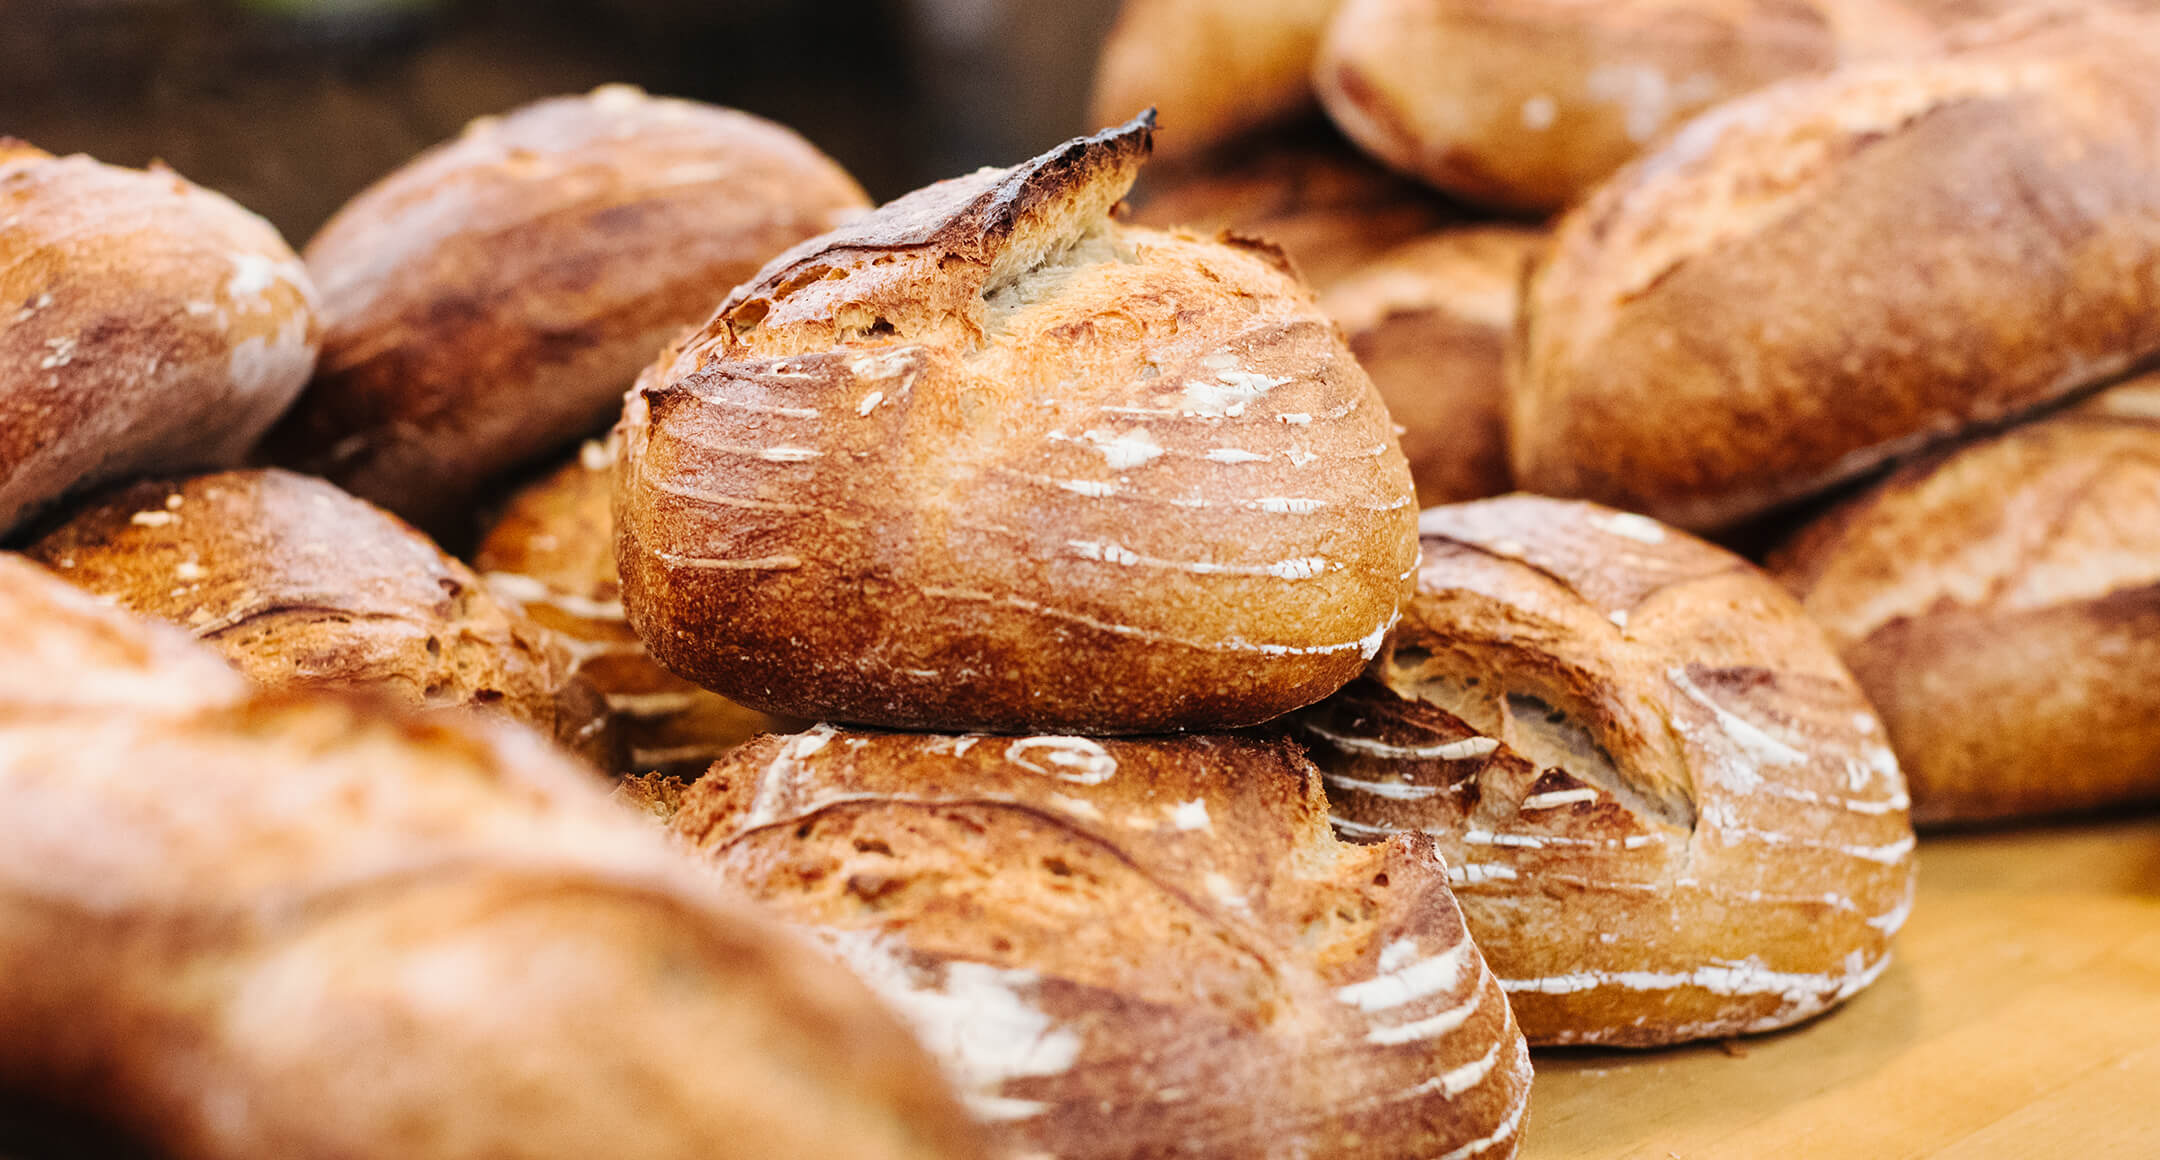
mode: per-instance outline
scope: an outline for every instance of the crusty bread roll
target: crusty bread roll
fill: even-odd
[[[557,453],[614,421],[624,389],[671,337],[706,318],[726,292],[787,246],[832,227],[869,204],[851,177],[794,132],[747,114],[610,86],[583,97],[549,99],[472,125],[460,138],[429,151],[354,198],[307,246],[307,261],[322,290],[328,324],[321,373],[267,446],[279,462],[329,478],[440,535],[468,535],[474,491],[513,467]]]
[[[1273,248],[1122,227],[1107,220],[1148,150],[1146,120],[1065,145],[1027,163],[932,185],[783,256],[732,294],[705,330],[648,370],[626,406],[616,492],[618,559],[629,620],[661,664],[734,700],[778,713],[908,728],[1138,732],[1248,725],[1321,698],[1355,675],[1393,622],[1416,555],[1411,483],[1382,401],[1337,334]]]
[[[1067,1157],[1512,1157],[1530,1080],[1529,1057],[1502,994],[1464,928],[1429,839],[1407,835],[1367,848],[1334,839],[1315,769],[1281,741],[1205,737],[1119,741],[1060,736],[920,736],[819,728],[795,736],[762,738],[730,754],[688,790],[671,825],[729,879],[784,918],[815,931],[917,1026],[979,1117],[996,1126],[1012,1154]]]
[[[1506,345],[1515,324],[1520,287],[1529,264],[1544,242],[1540,231],[1518,227],[1488,226],[1443,231],[1394,248],[1328,288],[1321,296],[1321,306],[1345,331],[1351,348],[1374,381],[1396,422],[1422,506],[1431,506],[1497,495],[1510,489],[1504,422]]]
[[[573,659],[575,673],[601,694],[623,743],[621,773],[649,772],[695,777],[725,751],[761,732],[792,732],[810,723],[747,709],[693,685],[652,662],[624,617],[615,558],[611,506],[613,454],[604,443],[591,442],[568,464],[519,490],[478,546],[473,563],[499,601],[518,608],[551,632]]]
[[[155,165],[148,172],[108,166],[82,156],[60,158],[0,137],[0,538],[63,494],[136,473],[225,466],[238,461],[300,391],[314,365],[318,338],[314,290],[298,259],[271,225],[224,198]]]
[[[480,707],[532,724],[589,758],[610,765],[614,756],[599,693],[573,674],[572,658],[543,627],[495,601],[475,574],[405,523],[321,480],[270,468],[137,483],[102,498],[30,546],[26,553],[78,586],[133,612],[178,625],[217,648],[246,675],[271,688],[368,688],[415,707]]]
[[[176,1160],[327,1156],[415,1160],[479,1157],[979,1157],[973,1131],[920,1049],[860,985],[705,880],[605,799],[591,776],[514,727],[446,718],[410,719],[320,694],[260,693],[170,630],[136,621],[11,556],[0,569],[0,839],[0,1086],[82,1106]]]
[[[1776,1029],[1817,1014],[1865,987],[1882,971],[1913,894],[1913,843],[1905,785],[1874,713],[1817,628],[1772,581],[1736,556],[1636,515],[1538,497],[1510,497],[1425,511],[1417,596],[1367,677],[1292,721],[1326,773],[1331,806],[1345,836],[1380,840],[1407,830],[1433,834],[1469,923],[1532,1043],[1644,1046]]]
[[[1559,224],[1548,259],[1527,290],[1523,338],[1511,385],[1511,458],[1519,485],[1540,493],[1588,497],[1703,530],[1725,527],[1977,424],[1999,422],[2103,381],[2160,347],[2160,22],[2093,9],[1929,63],[1853,69],[1741,98],[1693,121],[1660,150],[1621,174]]]
[[[1993,9],[2006,0],[1641,0],[1344,0],[1319,49],[1314,82],[1324,107],[1343,130],[1373,155],[1450,193],[1514,210],[1551,211],[1568,204],[1624,164],[1668,128],[1715,104],[1785,78],[1826,72],[1842,62],[1925,52],[1939,44],[1941,22],[1921,9]]]
[[[1394,246],[1452,224],[1459,214],[1425,189],[1372,163],[1334,134],[1279,134],[1227,155],[1220,154],[1187,165],[1154,167],[1136,190],[1132,223],[1165,229],[1182,227],[1209,237],[1227,230],[1281,246],[1310,285],[1322,291]]]
[[[1772,566],[1822,625],[1880,711],[1911,785],[1915,817],[1924,822],[1969,821],[2081,809],[2160,796],[2160,375],[2105,391],[2076,410],[1911,465],[1817,520],[1774,556]]]
[[[1101,51],[1092,101],[1092,121],[1111,125],[1151,107],[1159,113],[1164,127],[1158,146],[1166,158],[1195,156],[1258,128],[1293,121],[1313,107],[1312,66],[1323,31],[1339,0],[1125,0]]]

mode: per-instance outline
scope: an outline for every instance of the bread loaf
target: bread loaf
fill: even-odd
[[[572,674],[572,659],[544,628],[495,601],[475,574],[404,523],[320,480],[271,469],[139,482],[102,498],[27,548],[28,554],[73,584],[138,614],[179,625],[225,654],[244,674],[271,688],[366,688],[416,707],[471,707],[497,712],[538,727],[594,761],[613,765],[612,742],[598,692]]]
[[[160,166],[140,171],[108,166],[83,156],[60,158],[0,137],[0,538],[61,495],[136,473],[225,466],[236,462],[298,394],[314,363],[318,338],[314,291],[296,256],[272,227],[222,196],[198,187]]]
[[[2006,7],[2012,0],[1613,0],[1345,0],[1327,32],[1314,74],[1319,97],[1337,124],[1371,154],[1450,193],[1514,210],[1551,211],[1570,204],[1671,127],[1715,104],[1785,78],[1823,73],[1850,61],[1923,53],[1937,47],[1951,15]]]
[[[910,1019],[1011,1154],[1067,1157],[1506,1157],[1514,1154],[1530,1077],[1529,1058],[1503,998],[1463,926],[1430,841],[1414,834],[1360,849],[1330,835],[1317,772],[1284,743],[1219,737],[1117,741],[1063,737],[921,736],[819,728],[791,737],[763,737],[732,753],[689,789],[671,824],[727,878],[787,920],[813,930]]]
[[[1351,273],[1321,294],[1321,306],[1345,331],[1351,348],[1380,391],[1397,426],[1422,506],[1430,506],[1492,496],[1510,490],[1504,422],[1506,344],[1514,327],[1521,283],[1544,238],[1539,231],[1517,227],[1489,226],[1444,231],[1401,245]]]
[[[1368,676],[1292,721],[1325,772],[1337,828],[1348,837],[1383,841],[1405,831],[1430,833],[1445,859],[1466,919],[1532,1043],[1646,1046],[1776,1029],[1817,1014],[1867,986],[1882,972],[1913,895],[1913,843],[1905,785],[1874,713],[1817,628],[1771,580],[1737,557],[1637,515],[1535,497],[1511,497],[1427,510],[1417,596]]]
[[[1323,290],[1396,245],[1452,224],[1458,214],[1427,190],[1372,163],[1333,134],[1284,133],[1189,164],[1152,169],[1136,191],[1132,223],[1164,229],[1183,228],[1208,237],[1227,231],[1279,245],[1311,286]]]
[[[1914,463],[1820,518],[1774,556],[1772,567],[1826,631],[1880,711],[1911,785],[1915,817],[1924,822],[1969,821],[2066,811],[2160,797],[2160,376],[2148,376],[2097,396],[2076,410]]]
[[[1072,142],[1022,165],[931,185],[783,256],[732,294],[706,329],[648,370],[626,406],[616,492],[618,556],[628,617],[656,660],[707,688],[766,711],[905,728],[1137,732],[1249,725],[1324,696],[1355,675],[1392,623],[1416,553],[1411,484],[1382,402],[1336,332],[1272,247],[1120,227],[1107,219],[1148,150],[1146,120]]]
[[[1310,74],[1321,35],[1339,0],[1125,0],[1103,46],[1095,80],[1092,120],[1099,124],[1116,123],[1143,109],[1155,108],[1166,127],[1159,143],[1165,157],[1189,157],[1205,152],[1255,129],[1295,120],[1314,106]]]
[[[541,101],[500,118],[486,118],[360,193],[307,247],[307,260],[323,292],[328,329],[320,375],[268,445],[278,462],[331,479],[442,537],[469,535],[473,493],[513,467],[558,454],[616,419],[623,390],[671,337],[706,318],[726,292],[787,246],[835,225],[868,204],[864,194],[838,166],[788,129],[742,113],[610,86],[586,96]]]
[[[1719,528],[1861,474],[1887,460],[1976,426],[2004,421],[2101,382],[2160,349],[2160,24],[2095,8],[1928,63],[1849,69],[1824,79],[1782,85],[1704,114],[1565,218],[1526,298],[1523,339],[1511,389],[1511,457],[1518,483],[1530,491],[1593,498],[1695,528]]]
[[[622,773],[654,771],[695,778],[723,752],[761,732],[791,732],[811,723],[753,711],[690,684],[652,662],[624,618],[615,561],[611,497],[612,452],[603,443],[587,443],[578,458],[519,491],[478,547],[473,563],[499,602],[517,608],[550,631],[573,658],[576,675],[604,696],[611,719],[624,741]]]
[[[515,727],[443,718],[411,719],[321,694],[260,693],[170,630],[134,621],[11,556],[0,565],[0,749],[0,889],[0,1086],[90,1109],[174,1160],[328,1156],[409,1160],[462,1157],[982,1157],[971,1127],[918,1047],[861,986],[697,875],[603,797],[590,776]]]

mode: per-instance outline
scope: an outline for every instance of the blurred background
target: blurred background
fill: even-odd
[[[789,124],[838,159],[879,199],[982,165],[1011,163],[1084,129],[1083,114],[1096,49],[1114,14],[1115,0],[270,0],[0,0],[0,131],[56,153],[84,152],[131,167],[158,159],[270,218],[297,247],[354,192],[422,149],[457,132],[468,120],[540,97],[615,81],[740,108]]]

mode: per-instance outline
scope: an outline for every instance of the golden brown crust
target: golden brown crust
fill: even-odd
[[[1178,166],[1153,166],[1136,191],[1132,223],[1157,228],[1183,228],[1206,237],[1229,231],[1277,244],[1294,260],[1306,281],[1320,292],[1398,244],[1452,224],[1459,215],[1428,190],[1371,162],[1333,134],[1286,133]]]
[[[1394,248],[1327,289],[1320,305],[1345,331],[1352,350],[1374,380],[1398,428],[1423,507],[1487,497],[1511,490],[1503,415],[1505,392],[1505,348],[1515,323],[1519,293],[1529,263],[1543,246],[1544,234],[1531,228],[1489,226],[1443,231]]]
[[[1517,210],[1550,211],[1570,204],[1671,127],[1710,106],[1784,78],[1821,73],[1849,60],[1921,52],[1938,43],[1938,23],[1898,0],[1620,0],[1587,7],[1575,0],[1346,0],[1328,31],[1314,74],[1321,101],[1346,133],[1375,156],[1452,194]]]
[[[2160,377],[2150,376],[2101,394],[2076,410],[1912,464],[1806,527],[1772,559],[1772,567],[1825,629],[1879,709],[1912,785],[1915,817],[1924,822],[1974,821],[2080,809],[2160,797],[2160,418]]]
[[[1111,125],[1151,107],[1158,113],[1165,128],[1157,146],[1164,158],[1186,158],[1200,154],[1255,129],[1293,120],[1313,107],[1312,63],[1324,29],[1339,0],[1125,0],[1103,46],[1096,73],[1091,121]]]
[[[30,613],[39,681],[18,683],[19,654],[0,668],[0,949],[0,1084],[86,1107],[178,1158],[560,1156],[982,1156],[970,1128],[919,1049],[859,984],[690,872],[641,824],[609,805],[591,775],[516,728],[454,718],[406,718],[333,697],[254,692],[176,634],[98,607],[39,568],[0,559],[0,614]],[[187,700],[126,699],[127,689],[189,689]]]
[[[371,689],[416,707],[474,707],[504,714],[549,732],[575,751],[607,764],[614,754],[597,692],[574,676],[571,658],[543,627],[494,601],[475,574],[402,521],[319,480],[269,468],[141,482],[104,497],[26,549],[28,554],[76,585],[136,613],[178,625],[221,651],[246,674],[267,687]]]
[[[796,736],[762,738],[728,756],[690,790],[672,827],[753,897],[819,934],[916,1023],[976,1110],[1016,1153],[1105,1158],[1176,1153],[1195,1156],[1512,1156],[1528,1089],[1529,1059],[1499,990],[1465,932],[1428,839],[1416,835],[1361,848],[1332,838],[1316,771],[1284,743],[1221,737],[1121,741],[1060,737],[922,736],[820,728]]]
[[[701,689],[653,663],[625,618],[615,560],[611,496],[612,454],[604,444],[588,443],[575,460],[517,492],[477,548],[473,563],[497,599],[550,630],[572,658],[574,672],[601,695],[623,744],[619,770],[626,773],[657,771],[694,778],[723,753],[760,732],[793,732],[811,722],[757,712]]]
[[[1904,782],[1859,688],[1790,598],[1741,559],[1644,518],[1590,505],[1519,496],[1428,510],[1418,594],[1369,677],[1292,720],[1325,771],[1338,826],[1348,835],[1379,838],[1407,829],[1431,833],[1448,862],[1465,915],[1532,1042],[1644,1046],[1778,1028],[1821,1012],[1874,980],[1911,901],[1913,841]]]
[[[1972,426],[2001,421],[2101,381],[2160,348],[2160,120],[2160,37],[2153,22],[2094,11],[1931,62],[1847,70],[1822,80],[1782,85],[1707,113],[1605,187],[1558,226],[1550,258],[1531,284],[1511,399],[1511,457],[1519,483],[1532,491],[1594,498],[1699,529],[1727,526]]]
[[[314,365],[318,336],[314,291],[300,262],[272,226],[223,197],[158,166],[144,172],[105,165],[84,156],[54,158],[19,142],[0,142],[0,538],[63,494],[139,473],[227,466],[239,460],[299,392]]]
[[[618,557],[630,621],[661,664],[735,700],[772,711],[909,728],[1138,732],[1255,723],[1332,692],[1378,647],[1415,560],[1411,484],[1381,401],[1337,335],[1272,247],[1117,227],[1106,220],[1148,147],[1145,121],[1071,143],[1029,163],[930,186],[784,256],[732,294],[708,328],[650,368],[626,408],[616,490]]]
[[[619,412],[622,391],[670,338],[707,317],[717,300],[774,254],[868,206],[864,194],[839,167],[789,130],[746,114],[609,86],[584,97],[551,99],[481,122],[378,182],[346,206],[307,247],[308,263],[322,287],[328,324],[321,375],[268,445],[281,463],[323,475],[441,535],[464,530],[472,494],[492,478],[605,428]]]

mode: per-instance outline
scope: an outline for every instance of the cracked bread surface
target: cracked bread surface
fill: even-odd
[[[1469,923],[1533,1043],[1644,1046],[1770,1030],[1822,1013],[1877,978],[1911,902],[1914,845],[1905,783],[1873,710],[1820,631],[1773,581],[1736,556],[1641,516],[1580,503],[1516,496],[1427,510],[1418,590],[1388,646],[1364,678],[1288,723],[1324,771],[1337,827],[1347,836],[1374,841],[1405,830],[1434,835]]]
[[[1357,671],[1392,622],[1415,554],[1412,484],[1382,401],[1333,328],[1272,246],[1123,227],[1109,218],[1149,150],[1146,119],[1065,145],[1011,170],[988,170],[925,188],[783,256],[729,297],[709,324],[650,367],[626,407],[616,479],[618,558],[629,617],[656,660],[711,690],[766,711],[906,728],[1139,732],[1252,724],[1326,695]]]

